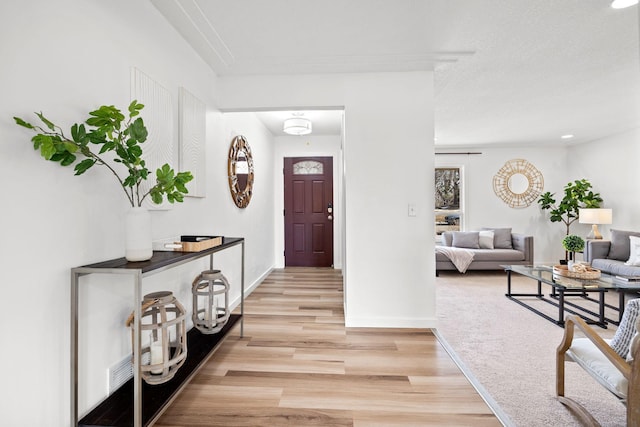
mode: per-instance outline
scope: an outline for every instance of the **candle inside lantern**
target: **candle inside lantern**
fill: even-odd
[[[207,304],[204,314],[204,320],[208,322],[210,320],[214,320],[214,322],[217,318],[217,297],[213,297],[212,300],[212,304]]]
[[[163,352],[163,348],[161,339],[156,341],[152,341],[150,347],[151,358],[150,365],[162,364],[164,363]],[[151,370],[151,374],[161,374],[163,370],[164,369],[157,369]]]

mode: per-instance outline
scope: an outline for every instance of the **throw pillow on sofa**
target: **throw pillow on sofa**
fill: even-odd
[[[475,249],[479,249],[479,232],[468,232],[452,231],[452,247]]]
[[[494,232],[490,230],[481,230],[483,231],[479,231],[479,245],[480,249],[494,249]]]
[[[640,232],[635,232],[611,229],[611,242],[609,252],[607,258],[612,259],[623,261],[627,261],[629,259],[630,251],[630,241],[629,236],[635,236],[640,237]]]
[[[512,229],[510,228],[497,228],[483,227],[482,230],[489,230],[494,232],[494,249],[513,249],[511,237],[511,233]]]
[[[630,248],[629,259],[625,263],[625,265],[634,266],[640,266],[640,237],[634,236],[629,236],[630,242]]]

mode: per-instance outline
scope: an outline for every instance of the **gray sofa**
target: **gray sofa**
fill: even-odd
[[[584,260],[590,263],[592,267],[613,275],[640,276],[640,266],[624,265],[630,259],[630,241],[629,236],[633,236],[640,237],[640,232],[636,232],[619,230],[611,230],[611,240],[587,240],[585,247]]]
[[[470,245],[462,245],[467,249],[473,253],[473,260],[466,270],[501,270],[501,265],[526,265],[534,263],[534,241],[533,236],[516,233],[512,233],[510,228],[502,228],[498,229],[489,229],[495,231],[494,249],[475,248]],[[436,275],[439,271],[458,270],[452,261],[444,254],[436,252]],[[454,247],[454,237],[456,232],[447,231],[442,233],[442,241],[441,246]]]

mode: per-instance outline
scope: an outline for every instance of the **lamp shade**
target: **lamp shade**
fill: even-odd
[[[621,9],[629,7],[634,5],[638,3],[638,0],[613,0],[611,4],[611,7],[615,9]]]
[[[284,120],[283,130],[285,133],[293,135],[306,135],[312,133],[312,124],[310,120],[305,118],[299,117],[295,117]]]
[[[579,209],[579,222],[587,224],[612,224],[612,209],[596,208],[590,209]]]

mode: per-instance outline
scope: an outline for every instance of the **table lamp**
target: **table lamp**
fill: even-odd
[[[579,222],[581,223],[592,224],[591,232],[587,235],[587,239],[602,239],[602,235],[600,233],[598,229],[598,224],[612,224],[612,209],[596,208],[592,208],[588,209],[586,208],[584,209],[579,209]]]

